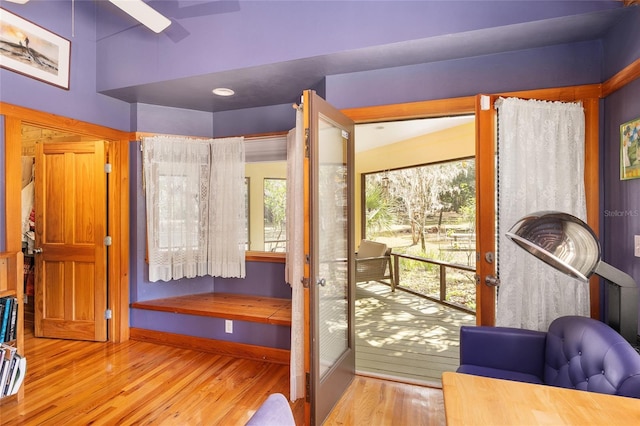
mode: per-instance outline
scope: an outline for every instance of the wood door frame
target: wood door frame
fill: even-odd
[[[545,100],[573,102],[582,102],[585,112],[585,180],[587,207],[587,223],[599,234],[599,134],[599,100],[640,76],[640,59],[603,84],[543,89],[498,93],[494,96],[529,98]],[[477,96],[455,98],[362,108],[344,109],[343,113],[354,120],[356,124],[423,118],[432,118],[455,115],[475,114],[477,118],[481,108],[477,104]],[[495,288],[480,284],[477,294],[477,324],[482,325],[495,325]],[[495,135],[492,117],[488,117],[481,128],[478,117],[476,123],[476,146],[491,150],[495,145]],[[590,280],[590,305],[591,317],[600,318],[600,281],[595,277]],[[493,232],[493,220],[484,209],[477,212],[477,217],[481,219],[483,227],[488,227],[488,232]],[[483,191],[495,191],[494,182],[484,182]],[[495,252],[493,241],[490,246],[476,249],[478,253],[489,251]],[[489,206],[492,198],[483,203]]]
[[[109,143],[107,161],[112,164],[112,171],[109,178],[108,205],[109,222],[107,230],[113,241],[110,248],[107,268],[108,284],[108,307],[112,312],[112,318],[108,323],[108,339],[112,342],[121,342],[129,339],[129,162],[129,152],[130,134],[105,127],[6,103],[0,103],[0,114],[5,116],[5,244],[5,251],[22,251],[20,209],[8,207],[21,205],[21,128],[23,123],[38,127],[53,129],[104,140]]]

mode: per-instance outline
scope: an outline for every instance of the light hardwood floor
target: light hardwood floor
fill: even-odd
[[[34,338],[27,328],[25,343],[25,354],[28,360],[24,400],[5,400],[0,406],[0,424],[6,425],[243,425],[271,392],[289,394],[288,366],[239,359],[144,342],[130,341],[121,344],[85,342]],[[357,376],[328,419],[325,425],[444,425],[444,408],[441,390]],[[292,406],[299,426],[303,424],[303,404],[300,399]]]

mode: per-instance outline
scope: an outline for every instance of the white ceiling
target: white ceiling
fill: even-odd
[[[361,124],[355,126],[355,151],[359,152],[402,141],[410,139],[415,137],[440,131],[474,121],[475,117],[472,115],[467,116],[461,116],[410,120]]]

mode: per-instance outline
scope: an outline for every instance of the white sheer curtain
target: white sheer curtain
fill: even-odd
[[[518,327],[536,330],[547,330],[549,323],[557,317],[567,315],[589,316],[589,293],[588,284],[569,277],[557,271],[523,250],[507,239],[504,234],[517,220],[528,213],[544,210],[556,210],[566,212],[586,220],[586,207],[584,183],[584,113],[581,105],[510,98],[498,100],[498,195],[498,263],[500,283],[497,308],[496,325]]]
[[[296,113],[296,128],[290,131],[287,137],[287,208],[286,214],[287,226],[286,235],[288,236],[285,271],[285,279],[292,288],[292,316],[290,362],[290,400],[294,401],[305,396],[304,363],[304,290],[302,285],[304,258],[304,202],[303,173],[304,151],[302,117],[302,112],[298,109]]]
[[[246,227],[245,202],[245,162],[244,139],[240,137],[233,138],[215,139],[211,141],[212,159],[210,187],[209,241],[208,248],[209,274],[214,276],[229,277],[245,277],[245,231]]]
[[[244,146],[240,137],[231,142],[226,140],[204,140],[167,136],[156,136],[143,139],[143,161],[146,204],[149,269],[149,280],[153,282],[208,275],[237,277],[244,276],[244,196],[237,196],[244,193]],[[222,183],[221,176],[227,176]]]

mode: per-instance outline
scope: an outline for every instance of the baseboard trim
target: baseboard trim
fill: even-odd
[[[141,341],[212,353],[220,355],[263,361],[278,364],[289,365],[290,359],[290,352],[289,350],[225,341],[184,335],[138,328],[130,328],[130,340]]]

